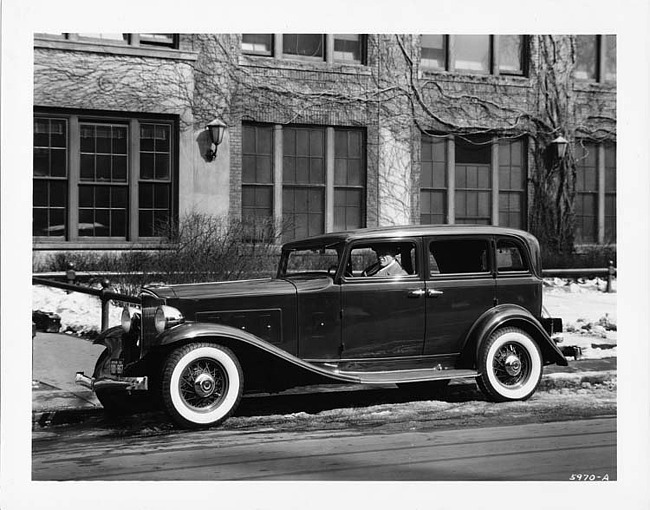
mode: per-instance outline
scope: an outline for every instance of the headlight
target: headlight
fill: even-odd
[[[159,333],[161,333],[167,329],[184,322],[184,317],[180,311],[170,306],[162,305],[157,308],[155,313],[154,320],[155,329]]]
[[[124,307],[121,316],[121,326],[125,333],[129,333],[131,329],[132,323],[131,317],[131,313],[128,307]]]

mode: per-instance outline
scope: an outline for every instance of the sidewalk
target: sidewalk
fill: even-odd
[[[43,425],[47,423],[62,423],[74,421],[74,415],[102,412],[101,405],[93,392],[74,383],[76,371],[83,371],[88,375],[92,374],[96,360],[104,349],[102,345],[93,345],[91,341],[64,334],[37,332],[33,340],[32,393],[32,423]]]

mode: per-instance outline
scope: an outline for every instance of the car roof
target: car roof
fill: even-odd
[[[534,242],[534,236],[528,232],[511,228],[486,225],[462,224],[464,225],[407,225],[367,228],[324,234],[286,243],[284,249],[292,249],[298,246],[316,244],[320,245],[324,242],[336,243],[343,241],[351,241],[361,239],[392,239],[402,237],[415,237],[437,235],[510,235]]]

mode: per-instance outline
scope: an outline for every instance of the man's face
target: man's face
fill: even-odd
[[[389,252],[382,250],[381,250],[377,252],[378,261],[381,267],[385,267],[389,265],[394,259],[395,258],[393,254]]]

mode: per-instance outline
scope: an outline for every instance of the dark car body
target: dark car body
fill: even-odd
[[[302,384],[351,382],[403,384],[481,375],[481,350],[495,332],[515,330],[532,340],[539,354],[540,365],[568,363],[550,336],[562,328],[560,319],[542,318],[541,256],[538,241],[528,232],[491,226],[413,226],[369,229],[327,234],[284,244],[276,277],[267,279],[165,286],[143,289],[141,310],[128,333],[117,327],[107,331],[97,340],[107,346],[107,353],[98,364],[93,379],[79,382],[106,391],[118,391],[150,388],[173,350],[198,342],[214,343],[225,348],[242,367],[242,391],[276,391]],[[393,246],[405,274],[395,277],[367,277],[360,267],[379,243]],[[536,357],[534,349],[520,354],[516,342],[501,354],[510,375],[520,373],[520,364]],[[182,318],[168,318],[163,332],[154,329],[154,315],[162,305]]]

